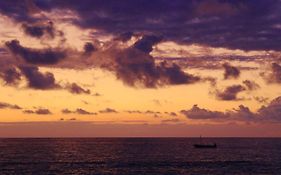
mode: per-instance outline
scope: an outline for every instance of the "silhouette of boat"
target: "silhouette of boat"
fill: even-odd
[[[195,149],[196,148],[217,148],[217,147],[216,143],[212,144],[195,144],[193,145]]]
[[[217,148],[217,147],[216,143],[210,144],[202,143],[202,138],[200,135],[200,143],[192,145],[195,147],[193,148],[203,148],[201,149],[208,148]]]

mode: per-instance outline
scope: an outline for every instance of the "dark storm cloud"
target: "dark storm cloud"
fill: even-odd
[[[51,73],[50,72],[42,73],[39,71],[38,67],[32,66],[21,66],[20,69],[22,73],[26,78],[28,82],[28,86],[31,88],[35,89],[39,89],[43,90],[48,89],[53,89],[61,87],[55,82],[55,80],[54,75]]]
[[[68,84],[67,88],[69,91],[70,92],[74,94],[89,94],[92,92],[88,89],[84,89],[77,84],[75,83],[73,83],[69,85]]]
[[[213,46],[224,47],[248,50],[280,50],[280,16],[280,2],[276,0],[263,1],[259,0],[255,1],[221,1],[217,0],[195,1],[175,0],[177,1],[156,0],[152,2],[147,0],[135,1],[123,0],[125,1],[118,1],[110,0],[106,2],[95,0],[87,0],[81,1],[75,0],[63,1],[65,0],[48,1],[34,0],[35,3],[18,1],[9,2],[0,2],[0,12],[13,18],[30,27],[34,27],[34,24],[41,24],[29,21],[38,20],[40,15],[30,15],[30,11],[38,11],[38,9],[48,12],[54,10],[71,10],[76,13],[81,18],[73,17],[72,20],[73,24],[86,28],[93,28],[113,34],[122,41],[127,41],[133,36],[138,36],[140,39],[129,48],[113,52],[111,60],[104,64],[92,64],[92,60],[86,59],[82,60],[76,59],[77,55],[73,56],[72,60],[66,63],[62,62],[68,66],[75,66],[94,65],[112,71],[118,79],[123,81],[127,85],[135,87],[142,87],[153,88],[168,85],[190,84],[201,81],[208,81],[204,79],[187,73],[181,69],[180,64],[173,64],[162,61],[161,63],[155,60],[149,53],[152,49],[154,45],[161,41],[174,41],[178,43],[196,43]],[[66,52],[57,48],[51,49],[35,49],[22,46],[16,39],[5,43],[10,51],[21,58],[28,63],[44,65],[50,65],[62,66],[60,61],[66,57]],[[225,65],[226,74],[225,75],[226,79],[232,77],[236,78],[239,77],[239,69],[230,65]],[[84,53],[93,55],[97,52],[102,55],[100,50],[98,52],[92,43],[87,43],[84,48]],[[45,28],[39,28],[37,36],[41,36],[42,32],[49,35]],[[215,85],[215,81],[208,80]],[[79,53],[79,58],[83,53]],[[103,59],[97,60],[102,62]]]
[[[103,110],[98,111],[101,113],[117,113],[119,112],[114,109],[111,108],[107,108]]]
[[[114,40],[125,42],[129,40],[130,40],[133,35],[133,33],[131,32],[124,32],[126,33],[122,33],[115,38]]]
[[[28,63],[35,64],[40,64],[44,65],[44,64],[48,65],[51,64],[55,64],[59,62],[62,59],[66,57],[66,53],[63,51],[58,50],[54,49],[34,49],[21,46],[19,41],[17,40],[13,40],[5,43],[7,47],[13,54],[18,56]]]
[[[14,67],[10,67],[8,68],[7,68],[0,72],[0,77],[4,80],[7,85],[16,85],[21,79],[21,75],[19,71]]]
[[[141,51],[146,53],[150,53],[153,49],[152,46],[160,42],[161,40],[161,38],[157,36],[147,35],[144,36],[133,45],[133,48],[135,48]]]
[[[41,109],[33,110],[24,110],[23,113],[30,114],[47,115],[53,114],[52,113],[49,109],[43,108],[39,108]]]
[[[148,88],[152,88],[167,85],[191,84],[200,81],[200,77],[195,76],[187,73],[182,70],[177,64],[169,64],[166,62],[156,63],[153,57],[147,53],[133,47],[115,53],[116,58],[111,60],[111,62],[102,67],[111,70],[116,74],[117,78],[123,81],[126,85],[138,87],[139,86]]]
[[[24,23],[22,26],[23,29],[25,33],[26,34],[33,37],[38,38],[40,38],[44,36],[45,35],[51,38],[54,38],[55,36],[55,31],[56,33],[53,22],[50,21],[46,24],[32,24]]]
[[[5,102],[0,102],[0,109],[6,109],[4,108],[11,109],[23,109],[19,106],[14,104],[10,104]]]
[[[224,65],[223,63],[224,72],[225,70],[224,75],[224,79],[234,78],[238,78],[240,74],[240,73],[239,69],[235,67],[230,65],[231,64],[226,63]]]
[[[34,21],[33,17],[31,15],[30,17],[29,9],[29,5],[31,5],[26,2],[28,1],[20,0],[14,0],[10,1],[0,1],[0,13],[1,13],[13,18],[18,21]]]
[[[122,80],[126,85],[136,87],[155,88],[167,85],[191,84],[201,81],[200,77],[185,72],[176,64],[163,61],[159,63],[149,54],[153,45],[159,40],[158,37],[150,35],[148,36],[144,35],[141,39],[137,40],[131,47],[121,49],[117,47],[113,46],[97,53],[92,53],[95,54],[92,59],[90,56],[89,59],[81,59],[81,53],[73,52],[69,51],[68,55],[72,54],[71,60],[64,59],[66,57],[66,51],[62,51],[59,49],[34,49],[21,46],[18,40],[13,40],[5,43],[6,45],[13,54],[17,55],[26,62],[38,65],[47,66],[63,67],[65,66],[73,68],[77,66],[98,67],[111,71],[116,75],[117,79]],[[88,53],[93,49],[87,48],[85,51]],[[93,59],[97,56],[101,57],[103,59]]]
[[[95,47],[91,42],[87,42],[86,44],[85,42],[84,49],[84,54],[89,55],[93,52],[97,50],[97,48],[95,48]]]
[[[219,100],[231,101],[229,100],[239,100],[238,96],[237,98],[238,93],[239,93],[246,90],[242,85],[234,85],[226,87],[223,91],[218,91],[217,90],[216,95]]]
[[[281,16],[280,12],[281,6],[281,2],[277,0],[251,0],[247,1],[241,0],[234,1],[228,0],[224,1],[218,0],[192,1],[180,0],[171,1],[163,0],[156,0],[152,1],[148,0],[135,1],[127,0],[122,1],[110,0],[106,1],[96,0],[85,0],[81,1],[77,0],[48,0],[50,1],[34,0],[35,4],[41,9],[46,11],[50,11],[54,9],[71,10],[77,13],[80,18],[73,18],[71,22],[85,28],[97,28],[116,35],[116,36],[127,32],[156,34],[164,37],[165,40],[171,40],[180,43],[196,43],[218,47],[225,47],[234,49],[253,50],[281,50],[280,41],[281,41],[280,30]],[[18,20],[29,20],[30,18],[26,12],[24,2],[20,1],[2,1],[0,5],[1,12],[10,16]]]

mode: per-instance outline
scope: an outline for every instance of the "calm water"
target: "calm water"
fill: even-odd
[[[219,138],[205,139],[206,142],[217,142],[218,149],[193,149],[192,144],[198,142],[198,139],[182,138],[103,138],[90,138],[88,139],[0,139],[0,174],[32,174],[36,175],[45,174],[133,174],[188,174],[238,174],[281,174],[281,139],[259,139]]]

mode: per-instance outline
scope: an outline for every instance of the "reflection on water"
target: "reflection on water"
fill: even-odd
[[[198,139],[180,138],[98,138],[80,139],[76,138],[74,139],[0,139],[0,174],[102,174],[238,174],[281,174],[281,139],[250,139],[228,138],[204,139],[208,142],[217,142],[218,149],[194,149],[193,144],[199,141]]]

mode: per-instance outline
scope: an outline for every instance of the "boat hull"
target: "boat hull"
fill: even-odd
[[[194,148],[203,148],[201,149],[208,148],[217,148],[217,145],[215,144],[211,145],[201,144],[194,144],[194,146],[193,144]]]

